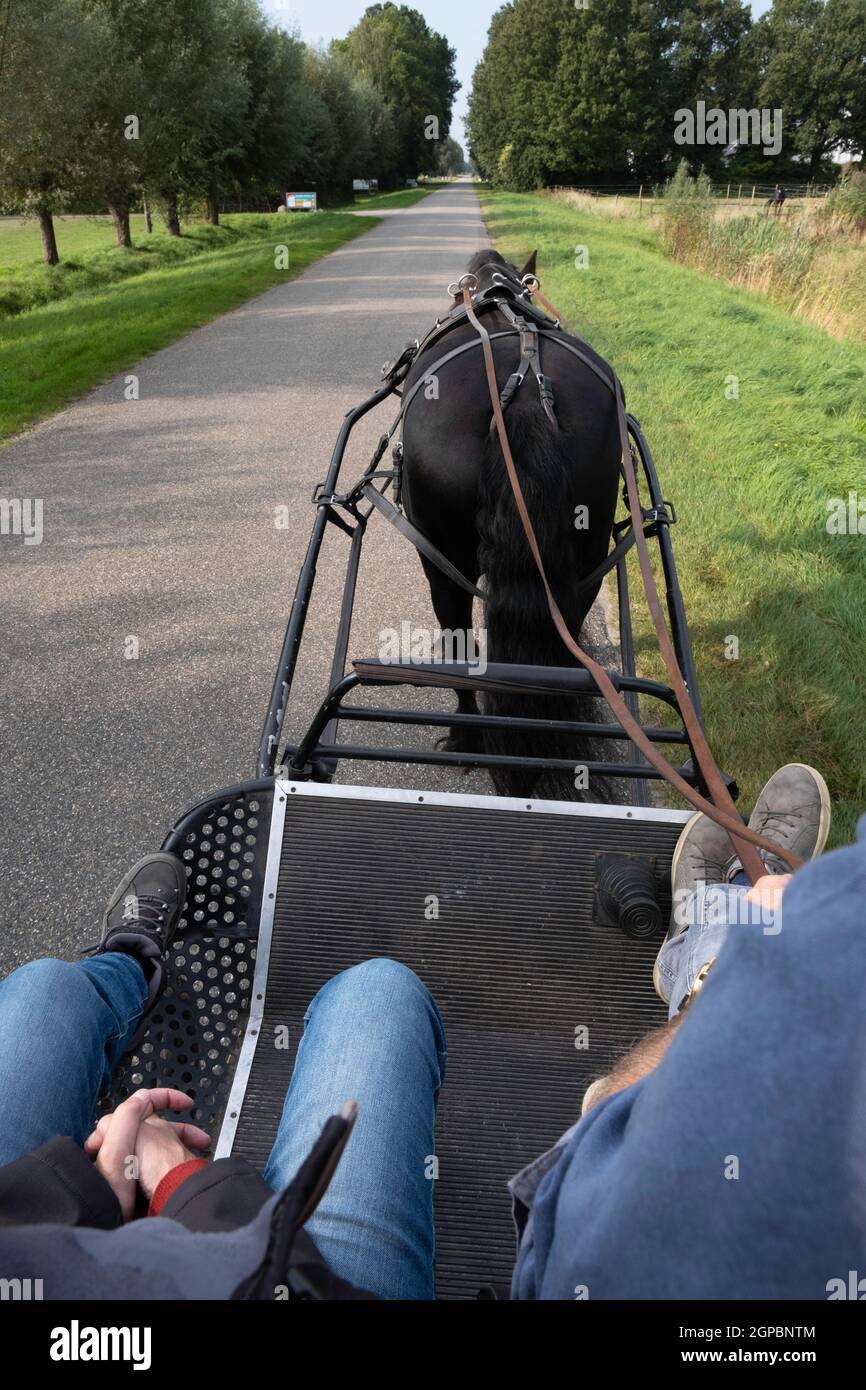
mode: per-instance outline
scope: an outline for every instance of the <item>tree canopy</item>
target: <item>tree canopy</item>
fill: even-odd
[[[790,175],[799,160],[801,177],[818,177],[835,150],[862,153],[866,142],[866,6],[862,0],[776,0],[772,10],[754,25],[745,0],[586,0],[510,0],[493,17],[484,55],[474,74],[468,123],[472,161],[483,175],[518,189],[551,182],[653,180],[669,176],[685,153],[695,172],[702,166],[712,175],[765,167],[767,176]],[[781,153],[768,158],[761,148],[705,144],[686,149],[675,143],[675,113],[698,103],[724,110],[782,110],[784,144]]]
[[[0,210],[35,213],[42,225],[46,261],[58,260],[51,214],[68,208],[111,211],[120,245],[131,246],[130,210],[144,201],[164,212],[167,231],[179,236],[182,209],[204,202],[210,221],[218,221],[221,204],[276,203],[293,184],[316,191],[323,202],[350,198],[354,178],[376,178],[384,189],[454,162],[454,150],[447,143],[455,92],[454,53],[443,36],[432,31],[417,10],[389,3],[372,5],[345,40],[321,50],[308,49],[299,36],[269,22],[257,0],[0,0]]]
[[[346,38],[334,44],[356,74],[368,80],[382,93],[396,134],[395,158],[400,177],[436,171],[438,141],[448,137],[454,97],[460,88],[455,76],[456,54],[444,36],[431,30],[420,12],[405,5],[382,3],[371,5]]]

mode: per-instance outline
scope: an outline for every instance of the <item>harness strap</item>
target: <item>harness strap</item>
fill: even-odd
[[[554,407],[555,403],[552,380],[543,374],[540,351],[540,331],[536,324],[515,313],[506,303],[501,303],[500,310],[520,334],[521,359],[517,370],[511,376],[500,398],[503,410],[507,409],[529,372],[533,373],[538,386],[542,405],[548,420],[554,428],[559,429]],[[495,427],[491,421],[491,431]]]
[[[371,483],[365,483],[359,491],[388,521],[453,582],[476,597],[486,601],[487,595],[468,580],[408,519],[403,512],[396,507]]]
[[[644,533],[638,488],[630,448],[622,389],[618,380],[614,386],[622,449],[622,467],[625,475],[632,523],[647,600],[657,632],[660,648],[695,756],[712,800],[708,800],[690,786],[650,741],[604,669],[580,647],[570,631],[551,588],[512,454],[499,395],[490,335],[475,313],[469,288],[464,286],[463,293],[467,314],[481,340],[495,424],[520,519],[544,588],[553,623],[568,650],[591,674],[612,712],[647,760],[687,802],[727,830],[735,850],[753,883],[766,872],[756,845],[783,859],[793,870],[803,865],[801,859],[744,825],[713,758],[680,669],[664,619]],[[536,289],[536,297],[555,318],[558,314]]]
[[[486,595],[461,574],[418,529],[414,527],[402,511],[395,507],[378,490],[371,487],[369,499],[396,529],[461,588],[475,595],[486,599]],[[440,371],[443,366],[467,352],[482,347],[481,340],[476,337],[443,355],[420,377],[402,401],[400,411],[387,435],[390,439],[405,419],[409,406],[428,381]],[[579,582],[578,591],[588,589],[601,582],[636,542],[632,529],[611,551],[603,562]],[[595,362],[562,334],[540,329],[540,336],[558,344],[576,357],[596,375],[613,394],[615,389],[611,378],[598,367]],[[517,329],[511,328],[489,334],[491,341],[514,335]],[[462,318],[469,322],[465,309],[461,304]],[[495,429],[495,421],[491,421],[491,430]]]

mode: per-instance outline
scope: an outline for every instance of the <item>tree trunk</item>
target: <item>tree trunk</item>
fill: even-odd
[[[37,214],[42,238],[43,254],[44,263],[50,266],[58,265],[60,259],[56,239],[52,213],[48,208],[38,208]]]
[[[108,209],[113,219],[117,245],[130,250],[133,246],[131,233],[129,205],[127,201],[123,206],[113,202],[108,204]]]
[[[168,196],[165,200],[165,206],[164,217],[166,232],[171,236],[179,237],[181,234],[177,197],[173,196]]]
[[[153,230],[153,221],[150,206],[146,196],[143,197],[143,209],[145,220],[147,234],[152,234]]]
[[[217,190],[213,188],[208,192],[206,203],[206,221],[211,225],[219,227],[220,223],[219,204]]]

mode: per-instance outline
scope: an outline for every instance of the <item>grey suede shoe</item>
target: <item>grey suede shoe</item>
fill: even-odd
[[[728,832],[703,813],[697,812],[684,827],[674,852],[671,869],[673,903],[681,902],[681,895],[695,890],[699,885],[725,882],[733,855],[732,843]],[[672,931],[668,937],[677,935],[678,931]]]
[[[831,801],[826,782],[819,772],[806,764],[786,764],[770,778],[759,795],[748,823],[750,828],[806,861],[816,858],[826,845],[831,821]],[[670,927],[663,946],[686,930],[688,923],[679,919],[677,908],[700,883],[728,883],[742,872],[742,862],[732,851],[732,843],[727,832],[701,813],[697,813],[685,826],[675,850],[672,863],[673,910]],[[788,863],[767,851],[759,850],[768,875],[790,873]],[[654,969],[654,984],[659,997],[663,999],[657,958]]]
[[[758,797],[749,822],[750,828],[806,861],[816,858],[823,850],[828,837],[831,821],[831,800],[826,782],[818,771],[805,764],[795,763],[783,766],[768,781]],[[790,873],[789,865],[777,856],[759,850],[768,874]],[[726,877],[729,882],[742,868],[740,860],[734,856],[727,867]]]

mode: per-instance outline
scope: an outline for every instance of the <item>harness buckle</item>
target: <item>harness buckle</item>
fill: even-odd
[[[649,524],[661,524],[669,526],[677,523],[678,518],[674,504],[669,501],[664,501],[656,507],[641,510],[643,520]]]
[[[393,361],[387,362],[383,365],[381,373],[382,379],[397,384],[407,376],[410,367],[420,349],[420,344],[417,339],[406,344],[401,352]]]

